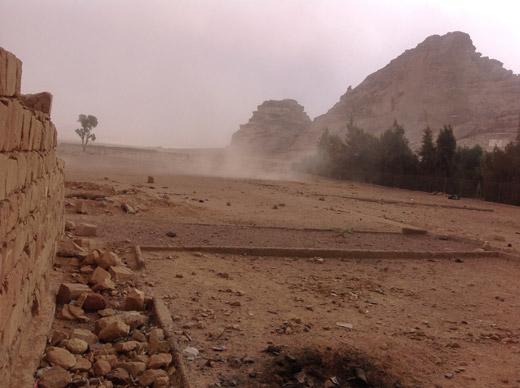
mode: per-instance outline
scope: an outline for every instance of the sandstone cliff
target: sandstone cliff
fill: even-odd
[[[503,68],[501,62],[481,56],[476,50],[468,34],[461,32],[452,32],[442,36],[435,35],[429,37],[415,48],[405,52],[380,70],[370,75],[354,89],[350,88],[327,113],[316,118],[311,125],[292,146],[293,150],[307,151],[312,149],[327,126],[331,133],[346,134],[346,125],[352,118],[357,126],[377,135],[389,128],[395,118],[404,128],[413,148],[419,145],[423,129],[428,125],[436,132],[445,124],[452,124],[459,143],[471,145],[478,143],[487,147],[492,139],[502,140],[503,145],[515,136],[519,124],[520,112],[520,77]]]
[[[282,152],[291,147],[301,133],[308,128],[311,123],[310,119],[304,111],[304,107],[297,103],[297,101],[290,99],[286,99],[281,101],[271,100],[263,102],[253,114],[248,123],[240,126],[240,130],[233,134],[231,144],[232,148],[238,148],[252,151],[260,153],[271,153]]]

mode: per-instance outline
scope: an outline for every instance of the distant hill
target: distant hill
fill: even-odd
[[[436,35],[429,37],[415,48],[406,51],[383,68],[369,76],[354,89],[350,88],[327,113],[316,118],[308,129],[301,134],[292,148],[304,150],[314,146],[326,127],[331,133],[346,134],[346,124],[352,119],[357,126],[377,135],[389,128],[395,118],[404,128],[413,148],[419,145],[423,129],[428,125],[436,132],[445,124],[452,124],[459,144],[473,145],[478,143],[485,147],[493,140],[502,140],[503,145],[516,136],[520,118],[520,76],[503,68],[502,63],[477,53],[469,35],[462,32],[452,32],[442,36]]]
[[[316,118],[310,124],[300,120],[298,125],[287,123],[284,115],[270,117],[268,121],[255,119],[255,115],[260,115],[263,108],[262,104],[249,123],[233,135],[233,144],[246,134],[257,144],[278,144],[272,149],[279,150],[288,147],[293,151],[309,152],[314,149],[320,136],[327,127],[329,132],[345,136],[347,123],[352,119],[356,125],[371,133],[378,135],[390,127],[395,119],[404,127],[412,148],[418,148],[424,128],[429,125],[435,133],[445,124],[452,124],[459,145],[479,144],[490,149],[495,144],[504,145],[516,136],[520,119],[520,77],[509,70],[504,69],[501,62],[483,56],[477,52],[469,35],[462,32],[452,32],[442,36],[436,35],[429,37],[415,48],[406,51],[383,68],[370,75],[355,88],[350,88],[327,113]],[[291,101],[303,112],[303,108],[293,100],[284,100]]]

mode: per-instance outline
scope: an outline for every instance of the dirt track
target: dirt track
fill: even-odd
[[[284,351],[300,355],[305,347],[324,353],[355,353],[363,358],[367,375],[411,387],[520,387],[520,296],[518,292],[519,261],[493,258],[420,260],[406,259],[357,260],[251,257],[157,251],[145,253],[148,264],[143,281],[148,284],[148,291],[167,299],[178,328],[181,346],[195,346],[203,357],[186,363],[195,388],[235,380],[242,386],[252,386],[272,377],[275,357],[262,351],[270,345],[285,346]],[[98,246],[129,248],[136,244],[183,246],[216,246],[221,245],[433,251],[473,250],[488,241],[496,248],[515,254],[520,242],[520,208],[468,200],[450,201],[445,197],[347,182],[331,181],[302,176],[287,180],[262,180],[209,177],[158,173],[137,152],[118,156],[116,165],[112,155],[81,155],[79,159],[71,153],[61,152],[65,159],[68,201],[67,218],[76,221],[87,221],[99,224]],[[88,200],[88,215],[75,214],[73,204],[77,196],[100,198]],[[426,236],[404,236],[399,233],[403,225],[424,228],[431,232]],[[229,358],[251,356],[255,362],[233,368]],[[127,214],[119,207],[124,202],[133,205],[138,214]],[[352,323],[352,330],[337,326],[336,322]],[[146,184],[147,175],[155,175],[155,184]],[[483,208],[493,211],[468,210],[462,207]],[[226,346],[227,350],[219,352],[211,349]],[[167,232],[174,232],[177,237],[166,237]],[[208,358],[218,360],[206,365]]]

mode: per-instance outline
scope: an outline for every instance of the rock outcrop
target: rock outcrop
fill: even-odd
[[[248,123],[240,126],[240,130],[234,133],[232,137],[231,147],[266,154],[281,152],[285,151],[291,147],[301,133],[310,126],[311,120],[304,111],[304,107],[297,103],[297,101],[291,99],[279,100],[281,101],[271,100],[263,102],[254,113]]]
[[[497,140],[503,144],[514,138],[519,124],[520,114],[520,76],[503,68],[502,63],[477,53],[469,35],[462,32],[452,32],[442,36],[435,35],[429,37],[415,48],[406,51],[383,68],[367,77],[362,83],[353,89],[349,87],[338,103],[325,114],[316,118],[311,125],[292,146],[293,150],[313,150],[320,136],[326,127],[331,132],[345,136],[347,123],[352,119],[356,125],[377,136],[390,127],[395,119],[404,127],[412,147],[419,146],[423,129],[428,125],[436,132],[445,124],[452,124],[459,144],[473,145],[478,143],[485,147]]]

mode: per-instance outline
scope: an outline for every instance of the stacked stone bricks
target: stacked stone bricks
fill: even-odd
[[[49,93],[20,96],[22,62],[13,55],[0,47],[0,382],[0,386],[8,381],[8,372],[18,354],[19,343],[29,323],[39,312],[42,300],[47,288],[48,274],[52,267],[58,242],[63,229],[63,200],[64,196],[63,173],[63,162],[56,157],[56,128],[50,120],[52,97]]]

